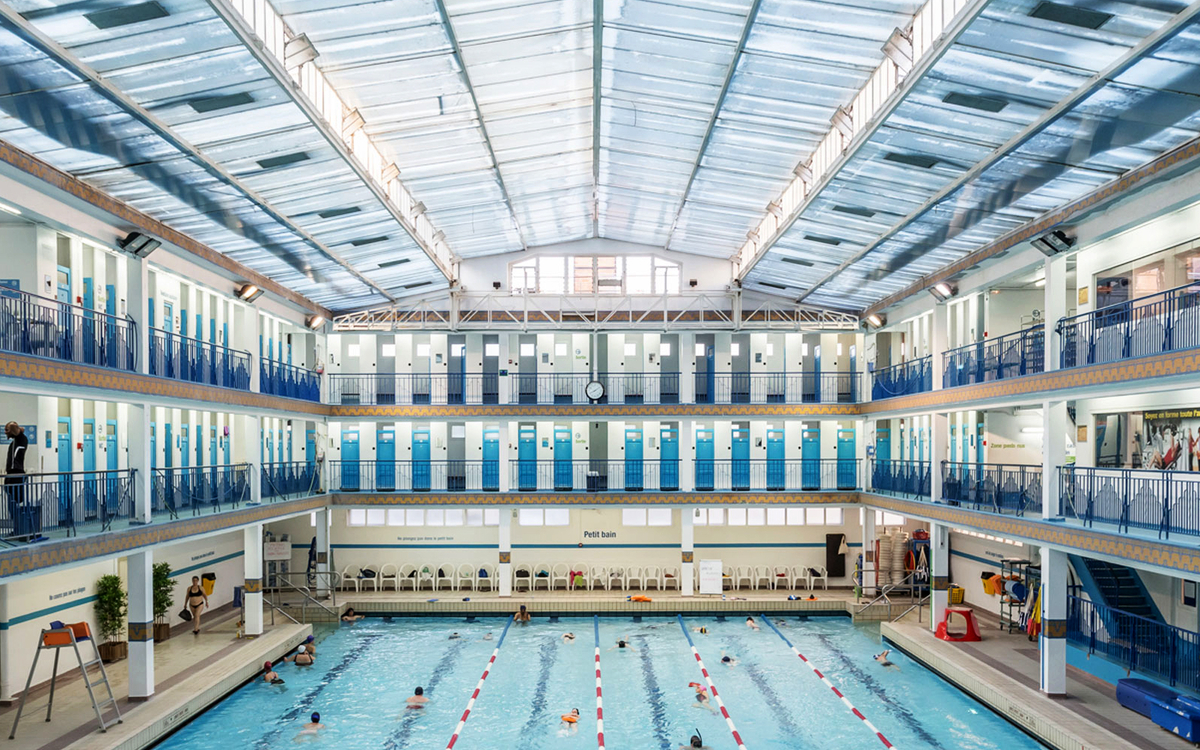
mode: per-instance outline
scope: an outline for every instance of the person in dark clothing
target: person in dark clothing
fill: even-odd
[[[5,475],[4,481],[8,504],[9,518],[13,533],[17,533],[18,508],[24,504],[25,460],[28,449],[28,440],[21,426],[16,421],[11,421],[5,425],[5,434],[10,440],[6,456]]]

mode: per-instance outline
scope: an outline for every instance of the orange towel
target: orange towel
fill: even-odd
[[[652,599],[649,597],[640,595],[630,597],[630,601],[635,602],[652,602]]]

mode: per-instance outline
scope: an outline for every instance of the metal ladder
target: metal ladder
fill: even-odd
[[[101,732],[106,732],[108,726],[123,721],[96,643],[86,622],[41,630],[37,651],[22,695],[9,738],[14,739],[19,721],[31,688],[40,654],[43,650],[52,649],[55,653],[45,722],[51,721],[60,650],[67,647],[72,648],[80,666],[80,672],[96,714]],[[92,661],[85,662],[79,648],[80,641],[75,637],[78,630],[81,639],[92,642],[95,657]],[[116,715],[115,722],[105,722],[103,708],[112,705]],[[104,685],[108,698],[98,701],[94,688]],[[93,681],[89,668],[99,666],[99,679]]]

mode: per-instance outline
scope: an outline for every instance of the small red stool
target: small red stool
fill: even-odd
[[[937,638],[948,641],[961,642],[977,642],[982,640],[973,612],[970,608],[962,607],[947,607],[942,622],[938,623],[935,634]],[[953,634],[948,631],[948,625],[952,616],[962,617],[966,625],[966,632],[959,634]]]

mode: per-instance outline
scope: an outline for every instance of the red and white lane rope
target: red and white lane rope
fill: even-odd
[[[677,615],[678,621],[691,649],[693,655],[706,681],[713,700],[715,701],[730,730],[739,750],[747,750],[743,742],[730,715],[718,693],[717,689],[692,639],[685,623],[681,615]]]
[[[496,659],[499,651],[502,646],[508,630],[515,618],[515,615],[506,625],[498,642],[492,653],[483,673],[474,690],[447,746],[446,750],[452,750],[464,727],[466,722]]]
[[[598,746],[599,750],[605,750],[605,745],[603,727],[603,709],[600,652],[600,645],[598,631],[598,616],[594,614],[595,658],[596,700],[596,710],[597,718],[596,729]]]
[[[810,661],[793,645],[771,621],[766,615],[760,615],[763,621],[767,623],[771,628],[789,647],[801,660],[841,701],[853,714],[865,724],[868,729],[874,733],[887,749],[895,747],[845,696],[820,670],[814,663]]]

